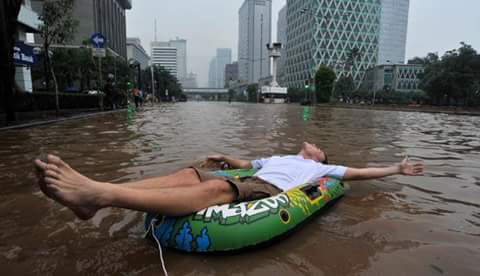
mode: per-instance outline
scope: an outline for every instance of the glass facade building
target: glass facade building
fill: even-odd
[[[420,87],[420,77],[424,71],[424,66],[416,64],[397,64],[393,65],[379,65],[367,70],[364,80],[362,84],[362,89],[369,91],[379,91],[388,87],[388,88],[398,92],[416,92],[421,91]]]
[[[317,68],[321,65],[327,65],[335,71],[338,77],[347,76],[352,76],[357,85],[361,83],[367,69],[376,65],[378,61],[382,8],[382,0],[287,0],[287,36],[285,74],[285,84],[290,87],[303,87],[306,81],[312,78]],[[358,53],[352,58],[352,52]]]
[[[153,66],[157,65],[161,66],[168,71],[175,77],[178,79],[178,59],[177,48],[172,46],[169,42],[151,42],[151,62]]]
[[[266,45],[271,42],[272,19],[272,0],[245,0],[239,11],[239,29],[238,52],[239,74],[240,83],[256,83],[261,79],[270,76],[270,61]]]
[[[410,0],[382,0],[381,27],[380,32],[379,49],[378,60],[377,64],[403,64],[405,61],[406,43],[408,23],[409,5]]]
[[[287,7],[286,5],[279,11],[278,15],[277,28],[277,42],[281,43],[282,44],[282,48],[280,51],[281,56],[278,60],[277,69],[277,80],[280,85],[284,85],[285,66],[286,56],[286,45],[287,39],[286,35],[287,21]]]
[[[75,46],[82,46],[84,41],[89,39],[95,33],[101,33],[106,37],[107,41],[106,46],[114,52],[126,59],[127,58],[126,33],[126,11],[132,8],[132,0],[83,0],[81,1],[75,1],[73,12],[74,19],[78,20],[79,24],[73,40],[66,45]],[[32,7],[38,14],[42,14],[43,4],[44,0],[31,0]],[[42,41],[41,38],[37,35],[36,39],[41,45]]]

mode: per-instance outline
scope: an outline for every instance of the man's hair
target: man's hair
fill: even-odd
[[[328,157],[326,153],[324,152],[323,152],[325,157],[324,161],[320,162],[320,163],[324,164],[328,164]]]

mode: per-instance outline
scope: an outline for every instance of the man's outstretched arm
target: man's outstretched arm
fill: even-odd
[[[207,161],[224,162],[228,163],[232,168],[237,169],[248,169],[252,168],[252,166],[251,161],[238,159],[223,155],[211,155],[213,156],[208,156]]]
[[[347,168],[347,169],[343,178],[345,180],[361,180],[376,179],[398,174],[413,176],[417,176],[423,174],[424,167],[422,163],[415,163],[413,164],[408,161],[408,156],[402,162],[389,167],[379,168],[364,168],[360,169],[354,168]]]

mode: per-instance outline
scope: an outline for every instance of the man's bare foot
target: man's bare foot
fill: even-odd
[[[83,220],[87,220],[93,217],[99,209],[107,206],[108,198],[108,190],[109,184],[97,182],[77,172],[57,156],[49,155],[45,158],[37,159],[34,161],[37,171],[38,184],[43,193],[54,200],[69,208],[75,213],[77,217]]]

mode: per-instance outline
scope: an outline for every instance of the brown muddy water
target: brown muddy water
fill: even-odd
[[[162,275],[158,250],[148,241],[143,239],[143,214],[134,211],[105,208],[89,222],[80,221],[67,209],[45,198],[34,183],[33,158],[44,151],[58,154],[79,171],[94,179],[117,183],[164,174],[183,167],[212,153],[221,153],[249,159],[276,154],[295,154],[303,140],[310,141],[322,146],[329,154],[331,162],[355,167],[388,165],[400,161],[406,153],[414,160],[422,160],[426,166],[426,174],[422,177],[393,176],[381,180],[350,183],[351,189],[335,206],[305,225],[294,234],[268,247],[230,255],[196,255],[167,250],[164,254],[169,275],[480,275],[480,119],[476,117],[417,113],[324,108],[311,109],[311,120],[303,121],[303,107],[296,105],[263,105],[232,103],[188,103],[152,107],[138,113],[130,125],[124,112],[44,126],[0,133],[0,275]]]

